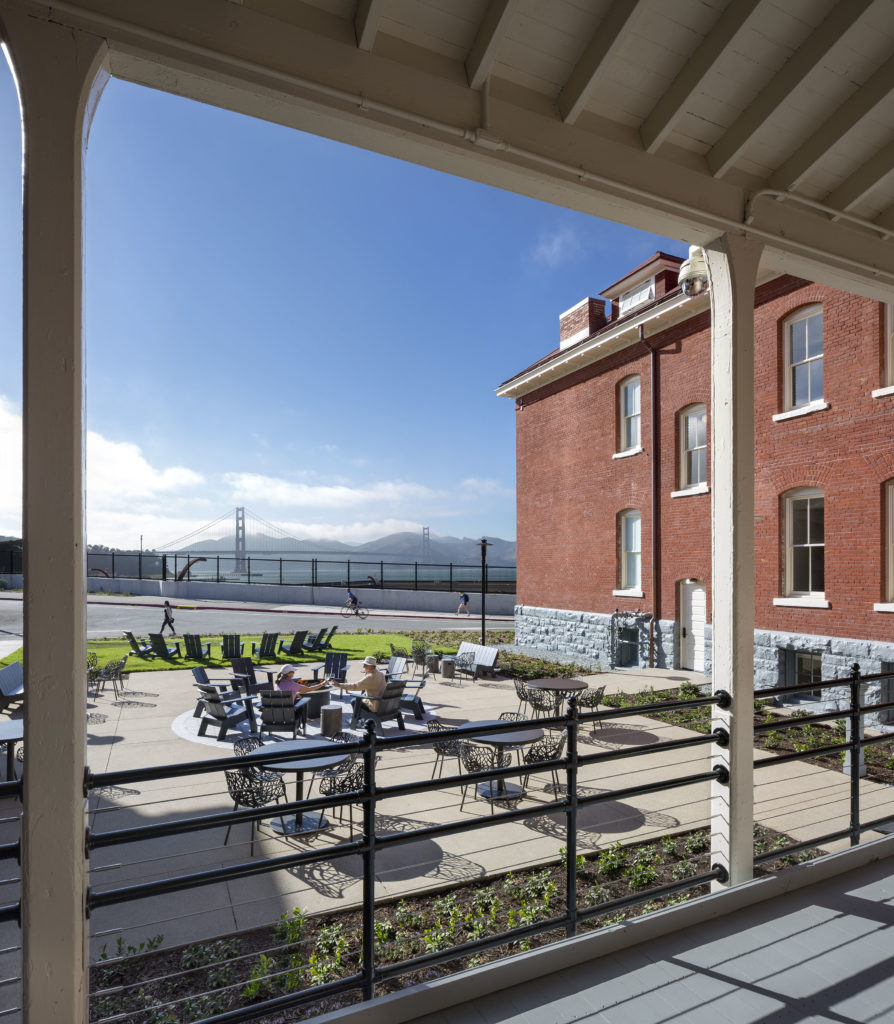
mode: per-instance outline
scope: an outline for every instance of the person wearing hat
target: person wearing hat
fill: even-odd
[[[376,658],[368,655],[363,662],[364,677],[357,683],[342,683],[342,688],[348,690],[359,690],[365,693],[364,702],[369,708],[374,706],[372,702],[382,697],[386,687],[386,679],[383,673],[378,670]]]
[[[328,687],[328,681],[324,680],[318,683],[310,684],[306,683],[302,680],[293,678],[296,671],[295,665],[288,664],[283,666],[277,676],[275,681],[277,688],[284,691],[288,690],[297,695],[319,690]]]

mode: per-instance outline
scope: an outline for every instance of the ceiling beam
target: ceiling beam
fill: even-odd
[[[608,12],[591,39],[587,47],[559,94],[557,101],[562,120],[568,124],[573,124],[585,107],[597,84],[600,75],[604,70],[625,33],[629,32],[635,18],[645,5],[645,0],[620,0],[610,5]]]
[[[829,15],[814,31],[801,47],[797,49],[770,82],[755,98],[711,149],[707,156],[708,167],[713,175],[719,177],[728,171],[768,119],[794,92],[855,23],[876,0],[850,0],[845,4],[837,4]]]
[[[769,187],[786,191],[795,189],[821,161],[828,151],[834,147],[884,100],[894,89],[894,56],[887,61],[861,86],[857,85],[853,94],[829,116],[820,128],[802,142],[789,159],[784,162],[770,178]]]
[[[481,89],[490,74],[502,42],[506,35],[518,5],[518,0],[491,0],[466,60],[465,67],[469,86],[473,89]]]
[[[369,53],[372,49],[384,6],[384,0],[358,0],[354,21],[354,28],[358,48]]]
[[[887,176],[894,172],[894,139],[861,166],[847,179],[822,200],[824,204],[837,210],[850,211],[866,196],[884,181]]]
[[[735,37],[762,0],[732,0],[718,20],[691,57],[686,61],[682,69],[642,124],[640,131],[641,142],[648,153],[655,153],[670,134],[678,120],[685,111],[692,97],[703,85],[705,79],[725,54]],[[671,18],[673,9],[670,5],[667,10],[667,16]]]

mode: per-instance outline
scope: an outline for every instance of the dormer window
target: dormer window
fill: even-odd
[[[651,301],[655,298],[655,279],[652,277],[647,280],[622,293],[619,299],[619,314],[623,316],[634,309]]]

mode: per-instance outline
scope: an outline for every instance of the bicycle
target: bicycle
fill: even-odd
[[[367,608],[358,601],[355,607],[348,599],[342,607],[340,611],[341,617],[347,617],[354,615],[364,620],[369,613]]]

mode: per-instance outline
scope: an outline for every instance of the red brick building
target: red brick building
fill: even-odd
[[[639,664],[710,671],[711,593],[710,472],[710,316],[708,294],[685,297],[676,282],[681,259],[658,253],[601,293],[611,306],[590,297],[560,316],[560,347],[500,386],[498,394],[516,399],[517,428],[518,578],[517,643],[608,665]],[[755,293],[755,670],[757,687],[844,675],[855,660],[868,673],[894,666],[894,360],[891,307],[792,277],[761,279]]]

